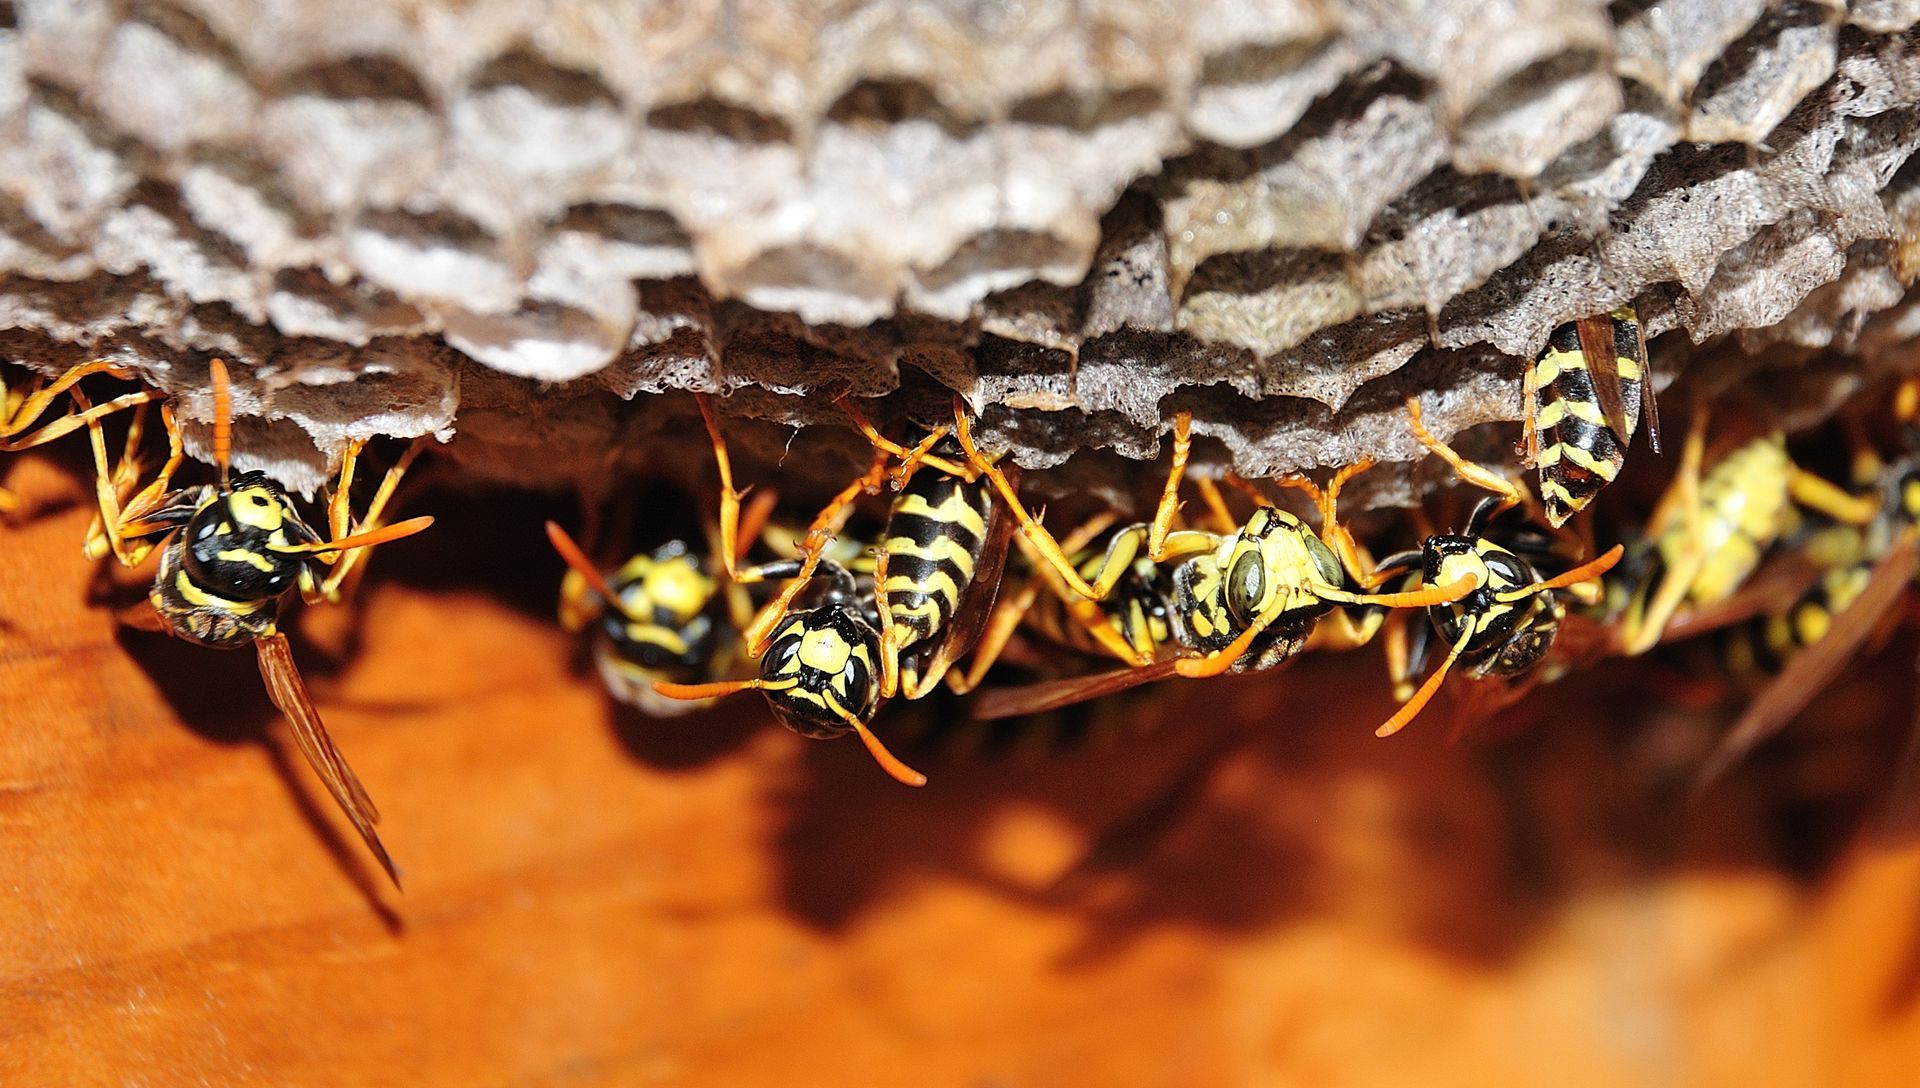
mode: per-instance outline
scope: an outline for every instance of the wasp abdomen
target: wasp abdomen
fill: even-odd
[[[892,506],[884,547],[887,553],[886,597],[892,623],[911,629],[919,642],[930,638],[951,619],[967,586],[972,582],[987,532],[989,494],[984,488],[945,476],[919,473]]]
[[[1534,423],[1540,437],[1539,466],[1542,497],[1550,522],[1557,526],[1586,505],[1619,474],[1640,412],[1643,392],[1640,332],[1633,310],[1625,307],[1609,315],[1613,344],[1612,359],[1590,360],[1580,341],[1578,322],[1557,327],[1534,362],[1535,402]],[[1616,374],[1627,433],[1617,435],[1605,414],[1592,367],[1607,366]]]

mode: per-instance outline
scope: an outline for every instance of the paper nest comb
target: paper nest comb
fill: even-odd
[[[125,4],[48,0],[7,5],[0,40],[0,319],[7,358],[51,370],[92,354],[130,361],[202,418],[207,358],[225,357],[241,377],[242,461],[309,488],[349,435],[441,433],[473,471],[547,485],[704,447],[648,438],[687,430],[690,388],[726,392],[747,452],[778,455],[802,427],[785,473],[836,476],[865,457],[824,393],[853,392],[883,423],[940,418],[955,391],[981,412],[985,439],[1031,467],[1069,464],[1054,484],[1126,490],[1178,406],[1195,411],[1200,462],[1261,476],[1375,456],[1414,457],[1400,404],[1418,392],[1441,433],[1517,415],[1519,365],[1559,322],[1636,301],[1664,365],[1783,366],[1779,398],[1816,414],[1878,367],[1899,365],[1920,323],[1909,285],[1919,256],[1920,0],[1768,5],[1757,0],[1324,2],[816,3],[228,0]]]

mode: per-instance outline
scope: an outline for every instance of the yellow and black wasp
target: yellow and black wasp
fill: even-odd
[[[615,698],[657,717],[688,713],[699,704],[661,696],[652,689],[655,680],[686,684],[731,678],[739,667],[740,632],[751,622],[752,606],[741,587],[726,580],[717,527],[709,530],[706,551],[686,539],[668,540],[649,552],[632,555],[612,571],[604,571],[558,523],[546,522],[548,539],[569,568],[561,585],[559,618],[569,633],[594,628],[591,652],[604,685]],[[761,492],[748,507],[740,536],[743,542],[757,537],[771,512],[773,493]]]
[[[270,697],[291,722],[298,747],[397,887],[397,870],[375,831],[379,812],[327,733],[297,671],[279,619],[287,597],[296,590],[308,601],[333,599],[368,548],[417,533],[433,523],[429,516],[381,527],[381,515],[418,447],[412,447],[383,480],[364,517],[356,522],[349,513],[350,491],[361,444],[348,446],[329,506],[329,537],[322,538],[304,520],[278,485],[260,472],[230,473],[231,403],[227,370],[217,359],[210,366],[214,410],[212,454],[219,474],[217,483],[172,489],[171,478],[183,461],[180,433],[168,404],[162,406],[171,454],[157,477],[122,508],[114,483],[122,474],[109,465],[100,428],[90,422],[102,519],[98,537],[87,542],[90,555],[111,551],[125,566],[137,566],[157,547],[160,563],[148,600],[161,630],[196,644],[225,650],[252,644]]]
[[[897,487],[875,555],[873,576],[881,639],[882,697],[924,698],[945,678],[957,692],[968,686],[963,675],[949,672],[955,662],[975,648],[997,600],[1013,522],[1004,516],[991,488],[964,464],[964,452],[942,426],[913,448],[904,448],[888,441],[843,403],[880,454],[901,459],[892,475]]]
[[[1337,517],[1339,489],[1372,461],[1344,467],[1324,490],[1304,480],[1284,481],[1312,493],[1322,519],[1320,535],[1291,513],[1262,502],[1242,524],[1224,532],[1174,528],[1180,483],[1190,452],[1191,417],[1181,412],[1174,421],[1172,465],[1152,523],[1126,527],[1114,535],[1095,577],[1088,579],[1048,531],[1021,505],[1012,483],[976,449],[963,412],[956,421],[957,434],[972,463],[990,478],[1019,522],[1028,548],[1072,592],[1090,602],[1107,601],[1141,556],[1166,569],[1173,639],[1182,655],[1162,662],[1135,657],[1134,668],[1001,694],[981,710],[996,717],[1045,709],[1173,675],[1199,677],[1272,668],[1301,651],[1324,617],[1349,618],[1340,606],[1425,607],[1458,599],[1475,588],[1468,580],[1394,593],[1369,592],[1381,582],[1367,569],[1357,545]],[[1337,641],[1347,644],[1365,640],[1371,630],[1357,629]]]
[[[1658,415],[1644,343],[1634,309],[1627,306],[1557,327],[1525,373],[1525,437],[1528,454],[1538,467],[1540,493],[1548,523],[1556,528],[1589,503],[1620,472],[1637,423],[1645,415],[1651,448],[1657,453],[1660,447]]]
[[[1742,442],[1705,471],[1706,413],[1697,411],[1676,476],[1649,520],[1642,543],[1623,568],[1630,572],[1631,583],[1623,587],[1625,602],[1617,622],[1618,644],[1627,655],[1642,654],[1659,643],[1682,605],[1696,610],[1714,607],[1732,598],[1754,573],[1774,543],[1798,526],[1802,506],[1845,524],[1866,525],[1877,514],[1877,503],[1870,497],[1854,495],[1793,463],[1782,433],[1775,431]]]
[[[964,469],[935,451],[943,435],[939,430],[911,451],[888,442],[863,425],[878,449],[870,469],[832,499],[811,524],[800,557],[742,569],[736,565],[741,493],[734,488],[726,445],[710,406],[703,396],[699,400],[721,476],[720,549],[735,583],[787,580],[787,585],[741,632],[748,656],[759,661],[756,678],[703,684],[655,683],[653,690],[672,699],[706,699],[744,690],[761,690],[782,723],[806,736],[825,738],[855,731],[888,774],[909,785],[923,785],[926,777],[900,763],[876,737],[869,726],[885,700],[903,689],[909,699],[923,696],[979,641],[997,590],[1010,529],[991,504],[984,504]],[[903,459],[896,479],[901,487],[878,548],[870,587],[863,589],[853,571],[824,554],[860,495],[879,493],[895,455]],[[931,466],[941,469],[938,477],[917,470]]]
[[[1525,501],[1517,486],[1467,462],[1423,426],[1418,401],[1409,401],[1410,426],[1423,445],[1450,464],[1463,479],[1495,491],[1477,504],[1460,533],[1429,535],[1420,549],[1391,556],[1379,563],[1379,573],[1415,570],[1424,584],[1472,583],[1472,591],[1456,600],[1427,608],[1431,629],[1449,648],[1446,657],[1416,692],[1403,694],[1423,665],[1428,643],[1423,632],[1415,632],[1410,646],[1397,632],[1388,641],[1390,666],[1402,706],[1376,733],[1388,737],[1408,725],[1432,698],[1457,663],[1476,679],[1494,677],[1512,681],[1529,675],[1542,663],[1558,635],[1565,611],[1558,590],[1599,579],[1620,559],[1623,549],[1617,545],[1592,561],[1553,577],[1543,577],[1533,563],[1552,552],[1550,541],[1513,533],[1503,545],[1489,534],[1493,517]]]
[[[1825,568],[1783,608],[1774,607],[1777,591],[1756,589],[1752,598],[1763,607],[1760,613],[1727,629],[1721,648],[1735,676],[1771,675],[1770,679],[1726,734],[1700,773],[1699,785],[1709,785],[1759,742],[1779,730],[1809,705],[1853,656],[1881,628],[1920,572],[1920,454],[1911,453],[1875,467],[1871,491],[1878,510],[1867,523],[1840,534],[1848,543],[1831,551]],[[1897,398],[1898,416],[1911,441],[1920,385],[1909,381]]]
[[[673,716],[694,709],[695,703],[659,697],[651,686],[656,679],[689,684],[726,676],[732,669],[733,649],[744,621],[729,611],[726,596],[704,557],[687,540],[669,540],[649,553],[635,554],[615,570],[604,574],[556,522],[546,523],[550,541],[568,564],[560,608],[562,624],[571,633],[594,627],[592,654],[603,683],[617,699],[656,716]]]

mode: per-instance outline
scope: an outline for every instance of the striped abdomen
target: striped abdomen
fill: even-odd
[[[907,644],[929,640],[951,620],[967,587],[971,584],[986,536],[991,491],[986,487],[925,470],[915,475],[893,504],[883,542],[887,557],[886,598],[893,625],[908,627],[916,637]]]
[[[1640,413],[1643,393],[1640,332],[1633,309],[1624,307],[1607,316],[1612,335],[1612,359],[1591,360],[1581,345],[1578,322],[1556,328],[1534,363],[1535,402],[1534,421],[1540,444],[1539,467],[1541,495],[1549,521],[1556,527],[1591,501],[1619,472]],[[1617,374],[1626,433],[1617,435],[1605,416],[1592,367],[1603,366]]]

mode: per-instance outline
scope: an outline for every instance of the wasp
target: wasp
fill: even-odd
[[[900,459],[891,476],[896,489],[875,554],[873,579],[881,638],[881,693],[884,699],[900,694],[909,701],[923,698],[945,678],[957,693],[968,689],[970,680],[949,670],[959,658],[974,650],[994,613],[1013,524],[990,488],[964,460],[964,451],[943,426],[935,428],[913,448],[905,448],[886,439],[843,399],[840,404],[881,456]]]
[[[1526,449],[1538,468],[1540,492],[1546,518],[1555,529],[1588,504],[1620,472],[1637,423],[1644,416],[1653,452],[1660,450],[1658,413],[1643,339],[1634,309],[1627,306],[1557,327],[1527,369],[1524,384]]]
[[[34,377],[23,387],[9,387],[0,374],[0,452],[15,452],[39,446],[74,432],[108,415],[151,402],[155,395],[149,390],[137,390],[96,406],[87,402],[83,396],[76,398],[81,408],[35,430],[31,430],[61,393],[78,392],[77,383],[95,374],[106,374],[125,381],[133,378],[132,371],[106,360],[95,360],[71,368],[49,383]],[[0,514],[16,508],[17,500],[10,492],[0,488]]]
[[[693,544],[675,538],[649,552],[634,555],[612,572],[604,574],[560,526],[550,520],[545,526],[551,542],[570,568],[562,584],[561,623],[571,633],[594,627],[593,656],[603,683],[617,699],[656,716],[672,716],[694,709],[691,702],[660,698],[651,687],[656,679],[688,684],[731,674],[734,664],[732,648],[744,623],[738,610],[730,607],[721,584]]]
[[[1842,524],[1867,525],[1879,509],[1872,497],[1856,496],[1792,463],[1783,434],[1775,430],[1739,444],[1704,472],[1706,419],[1704,410],[1696,412],[1676,477],[1647,522],[1648,552],[1629,561],[1637,581],[1626,590],[1626,608],[1618,623],[1618,639],[1624,652],[1635,656],[1657,645],[1681,605],[1702,609],[1727,601],[1746,583],[1774,543],[1798,526],[1800,507],[1819,512]]]
[[[1028,628],[1048,642],[1090,657],[1113,656],[1131,662],[1158,660],[1174,642],[1174,612],[1167,570],[1144,553],[1136,555],[1104,598],[1092,603],[1062,588],[1045,561],[1024,552],[1029,572],[1027,592],[1035,597],[1025,618]],[[1090,545],[1115,519],[1111,513],[1093,519],[1061,542],[1064,551],[1074,557],[1076,570],[1088,581],[1098,579],[1108,548]],[[1055,592],[1038,592],[1050,584]]]
[[[971,462],[991,480],[1020,524],[1025,542],[1070,591],[1091,602],[1106,601],[1142,554],[1155,566],[1167,567],[1172,631],[1180,655],[1160,663],[1138,659],[1130,669],[1028,689],[1015,697],[994,701],[993,714],[1016,714],[1099,695],[1171,675],[1201,677],[1271,668],[1299,653],[1322,620],[1341,606],[1424,607],[1456,600],[1475,588],[1469,580],[1394,593],[1369,592],[1385,579],[1366,568],[1356,542],[1337,516],[1340,488],[1373,463],[1369,459],[1340,469],[1325,489],[1301,478],[1284,482],[1310,492],[1322,518],[1319,535],[1291,513],[1264,502],[1230,532],[1174,528],[1181,479],[1190,454],[1191,416],[1178,413],[1173,424],[1172,464],[1152,522],[1130,526],[1113,536],[1095,578],[1087,579],[1051,534],[1023,507],[1011,482],[975,446],[963,412],[957,414],[956,433]],[[1355,630],[1337,641],[1350,646],[1370,636],[1368,630]]]
[[[99,426],[89,423],[102,509],[99,536],[88,540],[89,555],[110,552],[128,567],[137,566],[158,548],[160,564],[147,600],[161,630],[195,644],[224,650],[253,645],[269,696],[290,721],[297,746],[397,888],[397,871],[377,833],[378,811],[327,732],[301,680],[280,622],[286,599],[297,590],[306,601],[333,600],[369,548],[425,530],[433,521],[425,516],[382,527],[383,512],[419,446],[415,444],[386,475],[362,519],[352,519],[348,502],[361,442],[348,445],[329,505],[329,536],[323,538],[310,527],[277,484],[261,472],[231,473],[231,394],[225,365],[216,359],[209,365],[214,406],[212,454],[218,473],[217,483],[174,489],[170,481],[183,460],[180,432],[169,405],[162,405],[170,456],[157,477],[122,508],[114,483],[122,474],[110,467]]]
[[[559,615],[562,626],[571,633],[594,628],[592,654],[603,683],[615,698],[655,716],[675,716],[695,708],[695,702],[660,697],[651,686],[656,679],[682,684],[727,679],[738,670],[739,633],[751,622],[752,606],[740,587],[725,579],[717,527],[709,527],[704,554],[693,541],[670,539],[650,551],[633,555],[615,569],[605,572],[562,527],[550,520],[545,526],[550,542],[569,568],[561,585]],[[748,507],[740,539],[751,540],[760,533],[772,509],[772,492],[762,492]]]
[[[1133,671],[1164,659],[1179,647],[1173,636],[1172,605],[1164,569],[1138,553],[1106,597],[1095,602],[1075,594],[1023,539],[1018,554],[1023,560],[982,635],[974,657],[962,678],[948,684],[958,694],[974,690],[998,661],[1015,634],[1024,631],[1046,646],[1098,661],[1120,661],[1129,671],[1001,686],[982,696],[974,718],[1025,717],[1059,709],[1105,693],[1120,678],[1146,674]],[[1091,546],[1118,518],[1109,511],[1092,518],[1060,541],[1084,578],[1094,578],[1105,559],[1105,549]],[[1080,694],[1081,685],[1091,685],[1087,694]]]
[[[1459,533],[1429,535],[1420,549],[1387,557],[1376,569],[1382,573],[1415,570],[1426,584],[1469,582],[1475,588],[1459,599],[1427,608],[1431,628],[1450,648],[1440,665],[1413,694],[1400,696],[1404,705],[1375,732],[1383,738],[1401,730],[1420,713],[1458,663],[1474,678],[1499,677],[1510,681],[1529,676],[1542,662],[1553,645],[1566,611],[1557,591],[1598,579],[1617,563],[1625,550],[1618,544],[1592,561],[1554,577],[1543,577],[1523,551],[1538,558],[1551,550],[1531,537],[1507,547],[1487,534],[1493,517],[1522,503],[1525,498],[1516,485],[1466,461],[1424,427],[1418,400],[1408,401],[1410,427],[1421,443],[1454,467],[1462,479],[1496,492],[1480,500]],[[1409,686],[1408,678],[1418,672],[1428,643],[1420,637],[1410,652],[1398,633],[1387,641],[1397,694]]]
[[[877,494],[887,479],[892,453],[879,448],[869,470],[833,497],[810,524],[799,557],[744,568],[738,565],[742,492],[735,488],[727,445],[708,399],[696,397],[713,448],[720,479],[720,552],[732,583],[747,584],[784,580],[786,584],[744,627],[740,638],[748,657],[758,663],[756,677],[690,684],[655,679],[652,690],[669,699],[706,700],[748,690],[760,690],[779,722],[803,736],[826,740],[851,732],[859,737],[877,763],[896,780],[912,786],[924,785],[927,779],[894,756],[869,727],[885,700],[883,669],[883,654],[898,652],[913,641],[903,635],[883,636],[882,628],[891,622],[872,585],[863,590],[853,571],[825,552],[844,526],[854,503],[862,494]],[[875,584],[883,583],[885,574],[876,567]]]
[[[1734,724],[1705,763],[1696,783],[1700,789],[1712,783],[1754,746],[1796,717],[1836,676],[1853,655],[1880,628],[1920,571],[1920,454],[1911,454],[1875,467],[1872,496],[1878,507],[1873,517],[1853,534],[1851,554],[1844,552],[1783,610],[1771,610],[1730,630],[1726,646],[1736,673],[1755,670],[1775,675]],[[1912,439],[1916,407],[1920,405],[1920,381],[1912,380],[1902,386],[1896,401],[1896,414]]]

